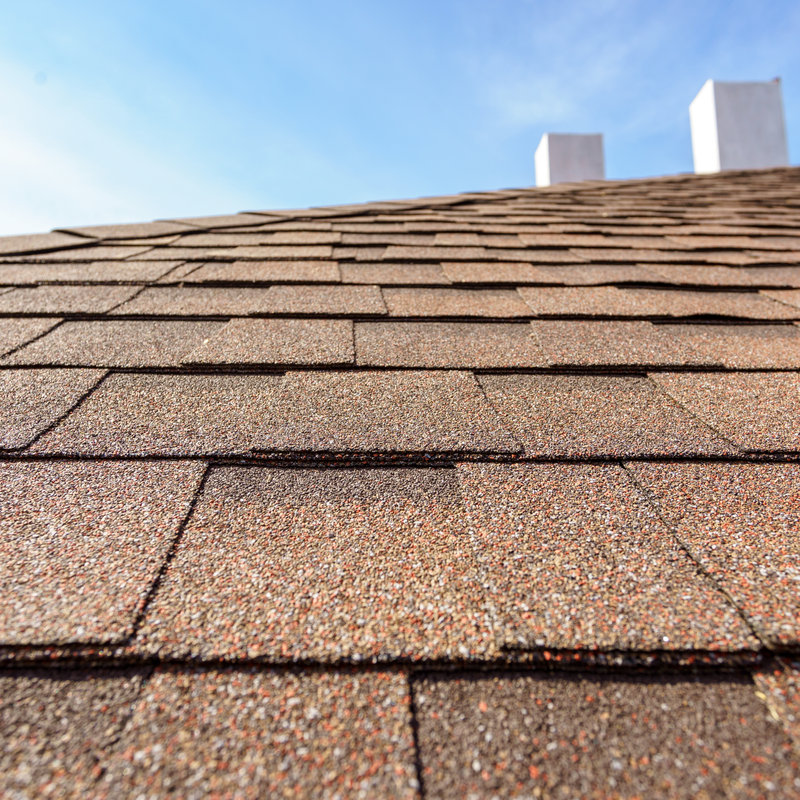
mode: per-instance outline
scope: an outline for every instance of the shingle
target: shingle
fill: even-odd
[[[0,284],[5,283],[19,285],[53,282],[73,283],[114,282],[137,282],[154,280],[160,278],[181,262],[153,261],[144,261],[130,262],[115,260],[117,261],[101,261],[84,264],[73,263],[60,264],[56,263],[44,264],[0,264]]]
[[[547,365],[543,355],[527,324],[487,323],[439,323],[377,322],[373,323],[357,323],[355,329],[357,363],[364,365],[440,368],[445,367],[477,368],[484,367],[530,367]]]
[[[341,233],[329,231],[275,231],[263,227],[259,232],[243,232],[239,231],[207,233],[192,233],[181,238],[177,244],[181,247],[242,247],[284,245],[306,245],[335,244],[341,240]]]
[[[342,672],[323,673],[191,668],[186,670],[159,668],[145,686],[119,741],[113,745],[113,756],[100,762],[105,771],[99,785],[104,797],[260,798],[271,797],[367,798],[416,798],[415,756],[407,682],[403,674],[383,672],[356,673]]]
[[[443,262],[441,266],[445,274],[454,284],[465,283],[496,283],[517,284],[546,282],[546,278],[539,268],[525,262]]]
[[[431,261],[456,260],[479,261],[485,260],[487,253],[483,247],[442,247],[433,245],[429,246],[401,245],[389,245],[382,256],[383,260],[396,261]]]
[[[76,227],[64,229],[66,233],[74,232],[79,235],[92,237],[105,240],[159,237],[171,234],[179,234],[191,230],[191,226],[177,221],[159,221],[153,222]]]
[[[683,249],[680,244],[671,238],[666,239],[660,230],[661,235],[654,236],[628,235],[618,233],[602,234],[560,233],[543,231],[539,233],[520,233],[519,238],[525,245],[533,247],[545,247],[550,246],[576,248],[588,247],[594,248],[671,249]]]
[[[0,577],[3,587],[3,602],[0,608],[0,639],[3,644],[36,644],[118,642],[133,633],[133,624],[164,561],[204,471],[203,465],[184,463],[64,462],[0,463]]]
[[[466,531],[455,471],[446,469],[289,469],[230,468],[213,471],[145,619],[137,646],[179,656],[223,657],[334,661],[469,657],[493,648],[493,638]]]
[[[631,464],[627,466],[641,486],[651,493],[660,514],[697,561],[738,606],[751,624],[773,647],[793,647],[800,641],[800,597],[796,589],[800,576],[800,466],[792,464]]]
[[[701,355],[681,338],[671,335],[666,326],[657,326],[645,321],[576,321],[536,320],[529,324],[550,365],[599,366],[636,365],[698,365],[720,363],[708,355]],[[683,326],[668,326],[672,329]]]
[[[506,648],[589,650],[757,649],[759,644],[730,603],[712,582],[703,577],[620,467],[613,465],[565,465],[543,464],[507,465],[461,464],[459,473],[476,552],[497,619],[499,643]]]
[[[459,372],[389,371],[385,372],[289,372],[284,378],[277,401],[264,416],[257,449],[266,451],[385,452],[412,452],[517,451],[518,445],[502,426],[471,374]]]
[[[16,364],[36,364],[111,367],[157,367],[178,366],[184,357],[223,327],[223,323],[209,322],[109,320],[105,321],[81,321],[65,322],[54,331],[14,354],[5,362]]]
[[[170,221],[203,228],[217,228],[255,226],[263,225],[269,221],[266,217],[256,214],[240,213],[242,214],[197,217],[181,218]]]
[[[765,369],[773,368],[786,369],[800,368],[800,329],[795,325],[683,325],[660,326],[672,336],[683,341],[696,352],[704,355],[710,363],[717,362],[727,367]]]
[[[188,283],[215,281],[248,282],[288,282],[295,283],[312,282],[338,282],[340,279],[337,261],[260,261],[212,262],[201,266],[184,280]]]
[[[581,677],[560,673],[544,677],[501,673],[488,675],[434,676],[415,682],[415,701],[423,785],[428,798],[478,797],[629,798],[795,797],[798,793],[797,762],[788,739],[757,698],[752,683],[729,677],[720,681],[685,676],[643,678]]]
[[[800,308],[800,289],[794,289],[790,290],[764,290],[760,293],[765,296],[773,299],[792,308]]]
[[[266,307],[267,303],[266,295],[271,289],[242,287],[236,288],[165,286],[146,288],[142,293],[113,311],[114,315],[181,315],[185,316],[222,315],[246,315],[254,313]]]
[[[783,658],[776,660],[776,664],[770,669],[760,669],[754,675],[755,683],[763,695],[772,716],[780,721],[789,735],[793,739],[796,748],[800,747],[800,661]]]
[[[15,236],[6,236],[0,237],[0,254],[8,254],[34,252],[40,252],[59,249],[65,247],[80,245],[88,241],[84,238],[61,232],[46,233]]]
[[[765,302],[766,298],[757,293],[729,292],[704,292],[696,291],[582,286],[565,288],[551,287],[525,287],[518,289],[519,293],[534,313],[540,315],[644,316],[665,317],[706,316],[710,315],[756,319],[792,319],[798,316],[791,308],[772,302]]]
[[[100,370],[33,369],[29,370],[1,370],[0,376],[0,449],[19,449],[25,447],[69,410],[106,374]]]
[[[186,356],[183,361],[192,364],[267,364],[278,365],[301,364],[341,364],[352,363],[354,359],[353,324],[350,320],[243,319],[231,321]]]
[[[126,723],[142,685],[143,672],[135,670],[61,670],[28,669],[0,672],[0,795],[7,798],[97,798],[98,761],[102,762]]]
[[[748,280],[750,285],[777,286],[787,286],[800,288],[800,266],[760,266],[756,267],[739,267],[736,272],[744,276],[743,280]]]
[[[12,318],[10,319],[0,319],[0,356],[4,355],[46,332],[62,320],[55,318]]]
[[[95,456],[233,454],[249,452],[275,398],[276,389],[281,380],[279,376],[209,375],[150,375],[116,374],[109,377],[99,389],[65,420],[38,441],[31,452]]]
[[[680,455],[729,454],[737,451],[709,428],[697,421],[645,378],[628,377],[546,375],[511,375],[507,376],[481,376],[480,381],[503,422],[524,445],[526,454],[533,456],[598,457],[617,457],[625,455]]]
[[[450,283],[449,279],[445,276],[440,265],[429,263],[416,264],[350,263],[340,264],[340,269],[343,283],[388,285],[395,284],[426,284],[437,285]]]
[[[327,285],[322,286],[304,285],[302,286],[274,286],[269,289],[264,310],[275,313],[302,314],[318,313],[329,314],[369,314],[386,315],[386,309],[378,286],[352,285],[343,286]]]
[[[582,260],[599,263],[611,263],[615,262],[636,264],[637,263],[680,263],[684,261],[693,261],[702,263],[707,261],[714,263],[715,254],[711,253],[685,250],[676,245],[673,249],[665,242],[663,249],[623,247],[618,248],[608,247],[599,248],[591,247],[571,247],[570,252]]]
[[[746,287],[757,286],[792,286],[794,281],[800,280],[800,269],[795,273],[791,267],[734,267],[703,265],[648,265],[651,272],[674,284],[681,285]]]
[[[90,262],[106,260],[123,259],[136,256],[142,257],[151,250],[151,246],[97,245],[90,245],[57,250],[53,252],[45,252],[28,255],[15,256],[1,258],[0,262],[44,263],[55,262]],[[151,260],[148,256],[142,260]],[[177,258],[173,255],[169,259]]]
[[[77,313],[104,313],[134,296],[141,288],[137,286],[40,286],[35,288],[16,289],[5,294],[0,294],[0,313],[64,314]]]
[[[525,317],[531,315],[531,311],[514,291],[506,290],[484,290],[401,288],[388,288],[383,290],[383,295],[391,316],[424,317],[448,316],[453,317],[479,317],[502,318]]]
[[[257,259],[297,260],[314,259],[332,259],[334,250],[328,245],[267,245],[259,246],[240,246],[230,249],[230,255],[236,259]]]
[[[652,273],[643,267],[631,265],[574,265],[566,264],[557,266],[545,265],[537,265],[536,269],[539,276],[538,282],[580,286],[614,283],[636,283],[651,282],[657,279]]]
[[[745,450],[752,451],[791,451],[800,449],[800,375],[793,373],[664,374],[650,376],[661,388],[694,415]]]

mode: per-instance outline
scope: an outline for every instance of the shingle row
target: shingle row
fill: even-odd
[[[292,453],[504,453],[540,457],[583,458],[722,455],[767,452],[796,452],[800,447],[800,379],[796,373],[652,373],[650,377],[519,374],[474,376],[466,371],[289,371],[285,375],[111,374],[99,369],[31,368],[0,370],[3,415],[0,421],[1,448],[36,453],[90,456],[123,455],[221,455],[259,452]]]
[[[455,468],[287,468],[248,466],[211,468],[200,489],[204,468],[195,462],[44,462],[0,464],[3,604],[0,614],[0,642],[4,645],[115,644],[134,636],[130,652],[178,658],[257,658],[275,661],[493,660],[512,650],[751,651],[761,647],[795,647],[800,637],[800,604],[796,591],[800,521],[800,467],[795,464],[502,464],[461,464]]]

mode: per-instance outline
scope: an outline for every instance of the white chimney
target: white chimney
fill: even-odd
[[[565,134],[545,133],[542,138],[535,152],[536,185],[541,187],[559,183],[589,180],[604,180],[605,174],[602,134]]]
[[[708,173],[734,169],[753,169],[789,165],[787,141],[779,78],[769,82],[724,82],[707,80],[689,107],[695,173]]]

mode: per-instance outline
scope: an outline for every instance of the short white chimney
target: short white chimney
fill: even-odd
[[[776,79],[769,82],[724,82],[707,80],[689,107],[695,173],[711,173],[723,170],[764,168],[789,165],[789,160],[780,81]]]
[[[535,153],[536,184],[541,187],[559,183],[589,180],[604,180],[605,174],[602,134],[566,134],[546,133],[542,137]]]

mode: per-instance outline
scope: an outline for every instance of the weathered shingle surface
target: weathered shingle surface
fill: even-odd
[[[800,797],[800,463],[800,171],[782,169],[491,192],[404,201],[74,229],[0,241],[0,583],[0,797],[216,797]]]

